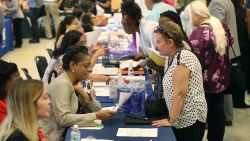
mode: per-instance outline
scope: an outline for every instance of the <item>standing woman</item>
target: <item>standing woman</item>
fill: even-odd
[[[192,33],[190,37],[190,41],[193,47],[193,51],[196,55],[200,61],[202,67],[203,79],[203,83],[207,101],[208,105],[208,120],[207,118],[208,126],[208,141],[223,141],[224,134],[225,130],[225,117],[223,105],[224,105],[224,95],[229,86],[230,80],[230,76],[231,66],[229,58],[229,46],[233,44],[233,39],[230,32],[228,28],[224,25],[216,18],[210,15],[209,11],[206,5],[199,1],[193,1],[186,7],[190,7],[192,15],[189,19],[191,19],[193,24],[196,28]]]
[[[243,2],[243,0],[232,0],[233,5],[234,3],[236,19],[237,27],[237,34],[239,38],[238,39],[241,55],[240,60],[242,64],[242,68],[244,72],[246,78],[247,86],[248,93],[250,94],[250,50],[249,46],[250,42],[250,39],[248,35],[250,30],[248,26],[250,25],[250,10],[245,8],[242,4]],[[250,106],[245,104],[245,91],[243,91],[239,93],[240,89],[236,87],[232,87],[233,104],[234,108],[250,108]]]
[[[205,125],[207,113],[207,105],[204,92],[202,81],[203,81],[202,76],[201,67],[200,63],[198,59],[193,53],[188,50],[184,49],[184,45],[182,41],[183,37],[180,27],[172,21],[170,21],[162,24],[155,29],[156,37],[157,47],[161,55],[167,56],[163,80],[163,92],[166,103],[169,110],[169,118],[167,119],[158,120],[153,122],[153,125],[158,127],[163,126],[173,126],[173,130],[176,137],[178,141],[202,141],[205,129]]]
[[[50,101],[47,93],[42,82],[37,80],[18,80],[13,86],[10,90],[7,97],[8,104],[7,106],[8,114],[6,118],[0,127],[0,140],[3,141],[38,141],[39,139],[37,132],[38,128],[38,119],[49,116]]]
[[[29,41],[29,43],[34,44],[34,43],[38,43],[40,42],[39,29],[38,20],[41,10],[42,4],[43,6],[43,1],[41,0],[28,0],[29,10],[29,14],[31,21],[32,34],[32,38]]]
[[[207,106],[203,86],[203,82],[201,66],[198,59],[191,51],[184,49],[184,45],[182,41],[184,37],[180,28],[178,25],[171,21],[164,23],[158,27],[155,31],[156,35],[157,47],[161,55],[167,56],[163,80],[163,92],[166,103],[169,110],[169,118],[167,119],[158,120],[153,122],[153,125],[158,127],[165,126],[173,126],[173,130],[176,137],[178,141],[202,141],[205,129],[205,125],[207,113]]]
[[[24,16],[19,3],[18,0],[11,0],[8,6],[8,8],[6,12],[7,16],[11,18],[13,20],[13,24],[15,39],[15,48],[20,48],[22,45],[22,28],[23,20]]]

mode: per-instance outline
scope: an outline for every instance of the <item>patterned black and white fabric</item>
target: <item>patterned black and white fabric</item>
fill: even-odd
[[[205,123],[206,122],[207,112],[207,104],[205,98],[205,93],[203,87],[202,69],[199,61],[197,58],[191,51],[184,49],[177,53],[181,53],[180,56],[179,63],[184,65],[191,71],[189,81],[188,87],[188,92],[184,100],[183,106],[180,114],[177,120],[174,125],[175,128],[184,128],[189,126],[195,123],[197,120]],[[166,72],[163,79],[163,90],[166,103],[169,110],[171,110],[171,106],[173,95],[173,72],[174,70],[177,66],[177,58],[178,54],[176,54],[173,59],[173,61],[169,67],[168,65],[168,61],[166,61],[165,66],[165,70]]]

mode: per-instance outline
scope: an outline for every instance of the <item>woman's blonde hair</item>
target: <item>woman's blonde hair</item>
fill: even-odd
[[[7,116],[0,128],[0,140],[3,141],[7,140],[10,135],[16,130],[18,129],[19,130],[25,135],[28,140],[33,141],[38,141],[38,136],[37,132],[38,128],[38,119],[36,113],[36,103],[37,101],[40,97],[42,95],[44,86],[42,82],[37,80],[18,80],[12,87],[9,91],[7,97]]]
[[[193,1],[190,3],[190,7],[193,13],[198,15],[199,16],[203,18],[207,18],[209,19],[208,23],[209,23],[212,29],[212,31],[215,37],[215,41],[216,45],[215,47],[215,51],[221,55],[221,56],[225,54],[226,50],[227,43],[227,39],[226,36],[225,31],[222,24],[219,19],[210,15],[208,8],[203,2],[196,0],[197,1]],[[191,16],[190,18],[192,18]]]
[[[157,33],[161,33],[164,37],[169,38],[173,40],[175,45],[177,49],[179,48],[183,48],[184,46],[183,41],[182,43],[184,36],[181,30],[180,26],[172,21],[168,21],[166,22],[162,23],[164,24],[159,25],[155,31]]]

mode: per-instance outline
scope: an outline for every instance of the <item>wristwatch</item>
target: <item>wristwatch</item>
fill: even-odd
[[[177,121],[176,120],[170,117],[167,118],[169,123],[173,125],[175,125],[173,124]]]

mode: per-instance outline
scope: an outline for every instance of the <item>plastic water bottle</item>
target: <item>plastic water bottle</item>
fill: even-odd
[[[81,140],[80,133],[79,128],[78,130],[78,125],[73,125],[71,133],[71,141],[80,141]]]
[[[132,61],[128,67],[128,76],[133,76],[133,70]]]

